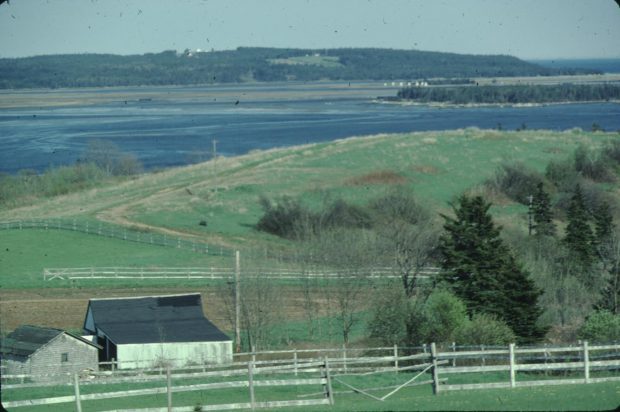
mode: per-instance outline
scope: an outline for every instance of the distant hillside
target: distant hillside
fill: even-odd
[[[183,54],[168,50],[161,53],[126,56],[99,54],[54,55],[12,59],[0,59],[0,88],[40,88],[152,85],[179,85],[258,81],[371,80],[423,79],[436,77],[453,78],[508,76],[526,76],[566,74],[573,74],[575,70],[547,68],[509,56],[501,55],[486,56],[420,51],[381,49],[338,49],[324,50],[259,48],[240,48],[230,51],[193,52],[186,50]]]

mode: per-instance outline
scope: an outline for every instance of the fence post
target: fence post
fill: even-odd
[[[347,359],[346,346],[344,343],[342,346],[342,352],[343,364],[344,372],[346,375],[347,371]]]
[[[111,371],[113,372],[115,371],[116,363],[115,358],[112,358],[111,361]]]
[[[251,356],[252,362],[253,367],[256,361],[256,352],[255,345],[252,345],[251,348],[252,354]]]
[[[452,352],[455,353],[456,351],[456,343],[454,342],[453,341],[451,346],[452,348]],[[452,359],[452,367],[456,367],[456,357],[455,355]]]
[[[484,353],[482,353],[481,360],[481,366],[483,366],[484,367],[486,363]],[[485,348],[483,344],[480,345],[481,352],[484,352]]]
[[[248,366],[248,382],[249,386],[250,398],[251,409],[255,411],[255,398],[253,381],[253,377],[254,363],[249,361]]]
[[[328,358],[324,356],[324,373],[326,381],[325,386],[326,396],[328,397],[329,403],[330,405],[334,405],[334,400],[331,382],[331,378],[329,365]]]
[[[432,365],[433,385],[433,392],[436,396],[440,391],[439,384],[439,374],[438,369],[437,354],[435,342],[431,342],[431,360],[433,367]]]
[[[394,344],[393,352],[394,356],[394,366],[397,373],[398,371],[399,366],[398,357],[398,345],[396,344]]]
[[[515,377],[515,356],[514,349],[515,347],[514,343],[510,343],[509,346],[509,351],[510,373],[510,385],[512,389],[516,386]]]
[[[170,365],[167,365],[166,370],[167,391],[167,404],[168,412],[172,412],[172,391],[171,378],[171,374]]]
[[[81,403],[80,393],[79,384],[79,378],[77,373],[74,373],[73,379],[74,381],[74,388],[75,396],[76,408],[77,412],[82,412]]]
[[[583,344],[583,355],[584,369],[584,373],[585,383],[590,383],[590,377],[589,362],[588,341],[584,339]]]
[[[294,375],[297,376],[298,374],[298,359],[297,350],[295,347],[293,355],[294,369]]]

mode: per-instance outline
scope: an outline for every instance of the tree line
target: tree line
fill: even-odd
[[[562,84],[558,85],[497,85],[475,86],[443,87],[410,87],[402,89],[397,93],[397,99],[410,100],[422,103],[480,104],[514,104],[568,102],[603,101],[616,100],[620,99],[620,85],[612,84]]]
[[[318,308],[337,320],[343,341],[347,343],[354,327],[367,317],[367,337],[384,344],[418,345],[430,341],[466,344],[536,343],[542,340],[571,341],[578,338],[602,341],[620,340],[620,230],[615,222],[619,213],[617,197],[604,188],[620,177],[620,140],[615,139],[597,149],[579,145],[572,157],[548,163],[544,174],[534,171],[520,164],[506,163],[499,167],[495,176],[474,190],[463,194],[451,204],[452,212],[438,215],[418,202],[413,193],[401,187],[362,205],[350,203],[342,199],[326,199],[322,207],[309,208],[299,199],[288,197],[273,199],[262,198],[263,215],[257,224],[257,229],[292,240],[303,267],[340,269],[347,274],[336,280],[308,279],[304,285],[304,305],[309,331],[318,331]],[[506,197],[526,208],[515,224],[504,229],[495,222],[491,200]],[[379,282],[369,279],[369,271],[379,267],[391,267],[400,280]],[[430,280],[423,278],[423,267],[440,266],[441,274]]]
[[[508,76],[541,76],[562,74],[591,73],[596,71],[575,69],[551,69],[523,61],[512,56],[498,55],[484,56],[410,50],[359,48],[331,49],[327,50],[262,48],[241,47],[235,50],[203,52],[197,53],[168,51],[126,56],[103,54],[48,55],[23,58],[0,58],[0,89],[123,86],[148,85],[181,85],[222,83],[254,81],[370,80],[422,79],[435,77],[456,78]],[[284,64],[285,59],[315,55],[337,57],[337,64],[330,65],[312,64]]]

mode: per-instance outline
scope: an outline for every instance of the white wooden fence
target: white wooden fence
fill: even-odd
[[[232,279],[235,275],[235,267],[84,267],[82,268],[44,268],[43,273],[43,281],[50,281],[55,279],[68,280],[123,279],[145,280],[150,279]],[[370,268],[366,271],[353,271],[341,270],[337,271],[297,270],[293,268],[254,268],[250,270],[241,269],[240,276],[255,276],[265,279],[297,280],[306,279],[348,279],[363,276],[373,279],[399,278],[400,274],[394,268]],[[439,268],[429,267],[422,270],[419,277],[426,279],[439,273]]]
[[[216,256],[234,256],[234,251],[230,249],[219,246],[210,245],[206,243],[188,240],[180,237],[131,229],[102,222],[85,221],[56,219],[51,219],[47,220],[25,220],[0,222],[0,230],[16,230],[31,229],[54,230],[63,230],[113,238],[133,242],[149,244],[188,250],[199,253]]]
[[[249,394],[249,402],[222,404],[200,405],[200,410],[205,411],[237,409],[243,409],[270,408],[296,406],[327,405],[334,403],[331,386],[331,380],[328,360],[324,360],[320,362],[306,363],[301,366],[306,372],[321,372],[319,377],[287,379],[255,380],[255,375],[275,371],[259,368],[250,361],[243,370],[238,370],[237,375],[246,375],[248,379],[220,382],[173,386],[173,379],[183,379],[188,377],[181,374],[172,374],[171,369],[167,368],[165,376],[166,385],[161,387],[86,394],[80,394],[80,379],[77,374],[73,374],[73,382],[74,394],[70,395],[44,398],[9,401],[3,402],[3,406],[10,409],[28,406],[47,405],[69,403],[75,403],[77,412],[82,412],[82,402],[120,398],[126,398],[149,395],[167,394],[167,406],[159,408],[135,409],[129,409],[125,411],[167,411],[180,410],[187,411],[194,410],[195,405],[173,407],[172,399],[173,393],[217,390],[239,388],[248,388]],[[321,385],[323,389],[321,398],[268,401],[257,401],[254,391],[255,387],[302,386]],[[218,377],[232,376],[222,372],[218,374],[214,373],[210,376]],[[286,367],[278,367],[280,373],[286,371]],[[163,376],[156,376],[156,380],[161,381]]]
[[[266,351],[235,354],[236,360],[229,365],[196,365],[173,369],[163,367],[128,370],[116,370],[93,372],[79,380],[75,375],[72,382],[65,380],[64,385],[74,385],[75,395],[41,400],[12,401],[4,405],[15,407],[39,404],[125,397],[151,394],[238,387],[248,387],[252,396],[253,386],[311,385],[320,383],[324,388],[323,397],[297,403],[293,400],[277,401],[282,403],[259,403],[255,399],[236,407],[271,407],[333,403],[334,393],[331,389],[331,378],[340,385],[378,401],[383,401],[401,388],[422,384],[432,384],[435,394],[445,391],[573,384],[586,384],[611,381],[620,381],[620,345],[592,345],[585,342],[572,346],[562,346],[516,347],[513,343],[507,347],[494,347],[480,348],[448,346],[442,352],[433,345],[414,348],[385,347],[377,348],[343,348]],[[247,380],[211,383],[173,387],[169,383],[165,387],[79,396],[79,386],[98,384],[129,383],[161,381],[165,375],[170,379],[171,373],[176,379],[204,379],[241,376],[248,376]],[[354,388],[342,379],[348,375],[399,372],[403,371],[420,371],[381,399],[369,393],[375,388]],[[450,383],[450,377],[462,373],[506,372],[506,380],[482,383]],[[60,379],[48,384],[32,383],[10,383],[21,376],[4,376],[3,390],[14,390],[44,386],[59,386]],[[295,375],[295,379],[253,381],[254,375],[283,374]],[[567,376],[561,379],[549,378],[544,374],[553,371],[568,372]],[[299,375],[322,373],[319,378],[300,378]],[[413,381],[428,372],[430,379],[419,382]],[[216,410],[224,405],[212,405],[202,410]],[[519,373],[528,374],[527,379],[519,379]],[[403,350],[418,353],[402,355]]]
[[[473,358],[478,359],[482,356],[494,360],[493,364],[480,366],[439,366],[434,369],[433,385],[435,393],[445,390],[456,390],[502,388],[571,384],[584,383],[593,383],[611,381],[620,381],[620,345],[607,345],[589,346],[587,341],[578,346],[544,347],[517,348],[513,343],[506,348],[477,351],[438,352],[433,343],[431,351],[431,361],[451,360]],[[497,372],[507,371],[507,381],[469,384],[440,384],[440,377],[452,374]],[[551,371],[568,371],[582,376],[559,379],[517,380],[517,372],[549,372]],[[595,370],[611,370],[616,376],[591,377],[591,372]],[[608,352],[603,360],[590,360],[596,352]],[[519,354],[524,358],[521,363],[518,358]]]

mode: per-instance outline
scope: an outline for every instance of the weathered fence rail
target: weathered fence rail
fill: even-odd
[[[223,410],[230,409],[293,406],[301,406],[331,404],[334,402],[331,392],[331,379],[328,361],[324,360],[320,362],[307,363],[301,367],[314,367],[313,371],[320,372],[320,377],[316,378],[275,379],[269,380],[255,380],[253,376],[262,371],[250,362],[238,375],[247,375],[247,380],[216,382],[200,384],[174,386],[171,380],[187,378],[181,374],[173,374],[168,367],[165,377],[159,376],[155,377],[160,381],[166,378],[166,386],[150,388],[88,394],[80,394],[80,380],[77,374],[73,375],[74,394],[70,395],[44,398],[9,401],[3,402],[3,406],[10,408],[16,408],[26,406],[49,405],[75,402],[77,411],[82,411],[81,405],[82,401],[104,400],[108,399],[163,394],[167,394],[168,407],[160,409],[165,411],[172,410],[172,393],[195,391],[205,391],[221,389],[248,388],[250,401],[246,403],[219,404],[202,406],[202,410]],[[314,399],[298,400],[284,400],[264,402],[257,402],[255,398],[254,387],[299,386],[306,385],[323,385],[323,397]],[[223,373],[211,375],[217,377],[226,377],[231,376]],[[192,410],[193,406],[176,407],[185,410]]]
[[[620,345],[609,345],[589,346],[587,341],[578,346],[572,346],[525,348],[516,348],[515,344],[510,344],[507,349],[497,349],[482,351],[439,352],[432,350],[431,358],[435,360],[453,360],[459,358],[468,358],[495,355],[494,364],[478,366],[444,366],[436,368],[435,392],[447,390],[506,388],[600,382],[615,381],[620,381],[620,376],[591,377],[591,372],[602,370],[620,372]],[[495,382],[468,384],[451,384],[441,385],[439,381],[440,376],[448,374],[496,372],[496,371],[508,371],[508,380],[501,382]],[[517,381],[517,372],[547,372],[549,371],[572,371],[584,377],[576,378],[528,380]],[[613,353],[601,355],[602,360],[593,360],[595,353],[604,351]],[[526,355],[520,359],[518,355]],[[543,356],[531,356],[539,354]],[[580,361],[574,361],[575,357]]]
[[[419,364],[414,362],[428,362],[432,357],[431,346],[401,347],[396,345],[388,347],[358,348],[342,346],[338,348],[255,351],[233,354],[233,362],[224,365],[211,363],[205,358],[201,364],[171,367],[171,371],[177,375],[188,378],[195,377],[208,377],[221,375],[232,376],[239,374],[239,368],[250,362],[264,373],[288,371],[295,374],[308,372],[308,365],[325,360],[330,361],[333,373],[362,373],[372,370],[398,370],[415,369]],[[586,365],[590,371],[602,369],[620,370],[620,345],[605,345],[587,346],[581,345],[549,347],[548,346],[519,348],[513,347],[513,371],[585,370]],[[448,364],[440,369],[441,374],[478,373],[511,370],[510,362],[511,354],[510,348],[484,347],[474,350],[469,346],[457,346],[453,345],[436,354],[437,360]],[[132,361],[137,367],[130,369],[120,369],[120,361],[104,362],[99,363],[99,371],[90,371],[85,375],[93,383],[115,383],[137,379],[145,381],[157,379],[165,373],[167,361],[174,362],[181,359],[157,359],[142,362],[142,366]],[[56,379],[48,383],[14,383],[32,378],[32,375],[10,375],[3,373],[2,378],[5,388],[17,388],[58,385],[63,379]],[[83,384],[90,384],[87,379]]]
[[[44,268],[43,273],[43,280],[47,281],[56,279],[71,280],[118,279],[134,279],[138,280],[147,279],[232,279],[235,275],[235,267],[84,267],[82,268]],[[346,270],[333,271],[303,270],[276,268],[252,268],[251,270],[241,269],[239,273],[243,276],[256,276],[261,278],[289,280],[312,279],[344,279],[357,278],[364,276],[375,279],[400,278],[398,272],[391,268],[369,268],[367,272],[358,270],[354,272]],[[439,268],[428,267],[421,271],[419,278],[428,278],[439,273]]]

